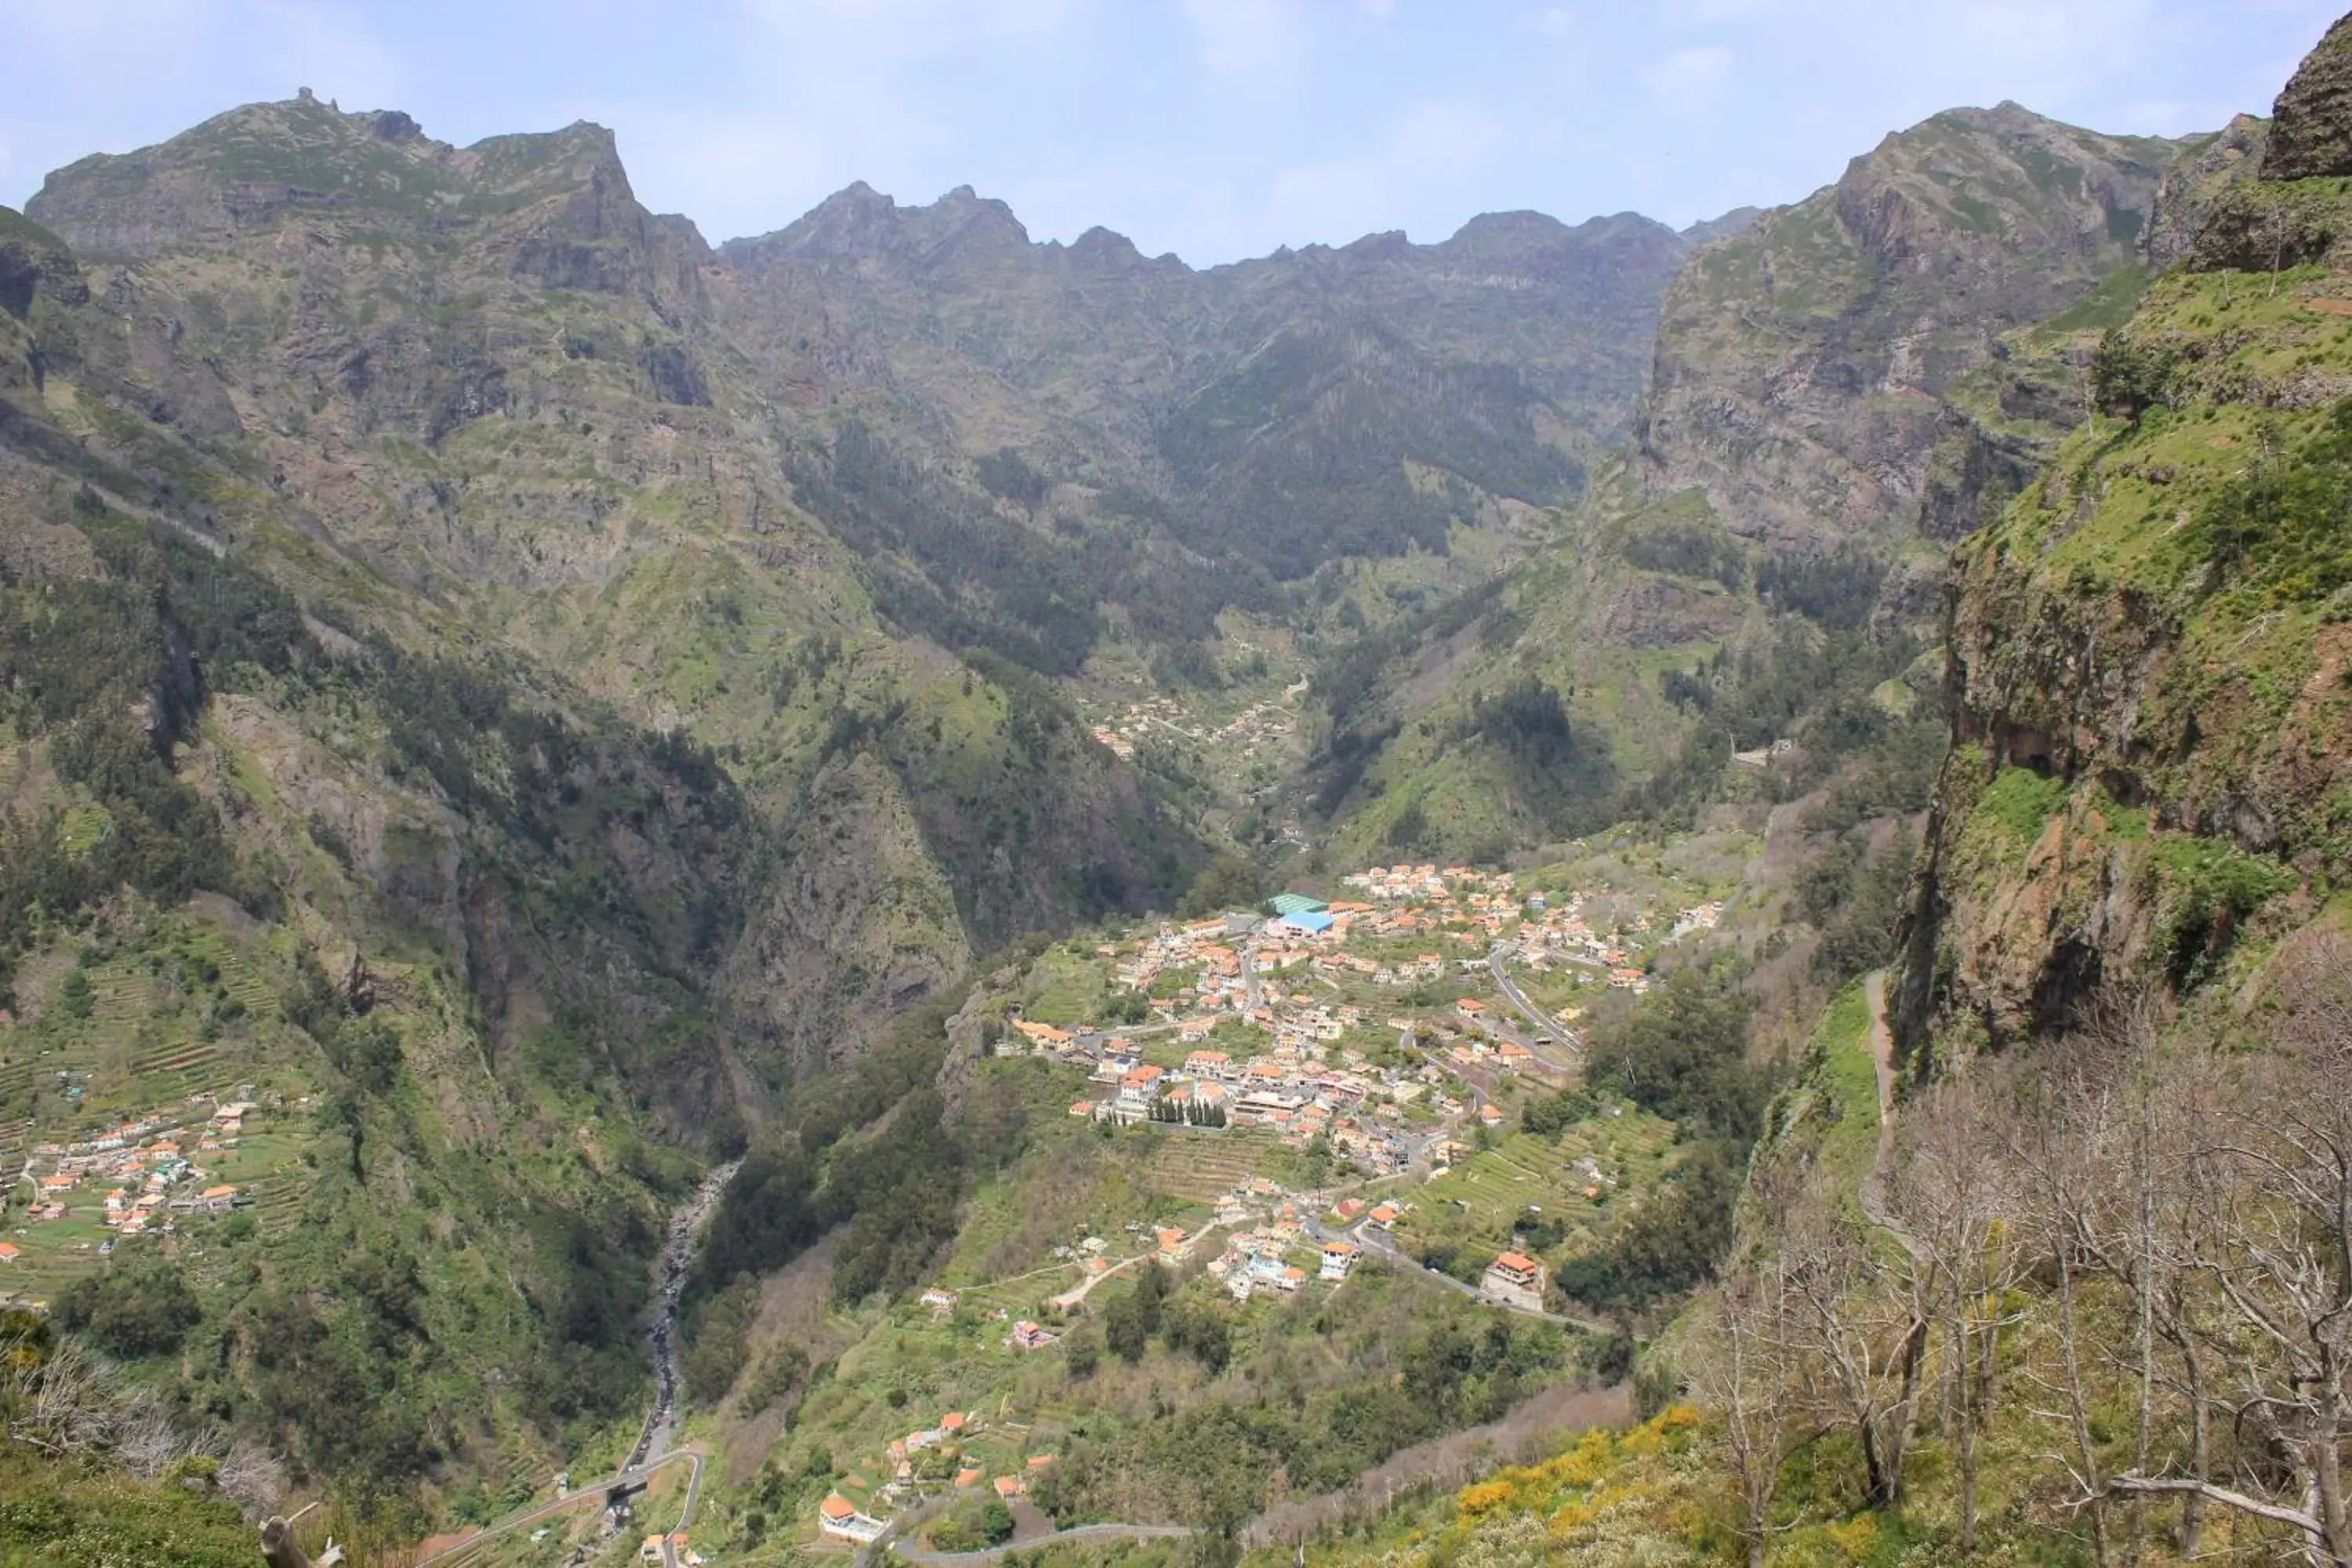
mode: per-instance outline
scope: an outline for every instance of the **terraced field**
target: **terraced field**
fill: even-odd
[[[1153,1134],[1160,1141],[1147,1166],[1152,1190],[1206,1205],[1256,1175],[1272,1173],[1283,1162],[1285,1152],[1278,1135],[1267,1130],[1253,1128],[1208,1131],[1171,1129]]]
[[[1596,1116],[1568,1130],[1556,1141],[1517,1133],[1408,1194],[1414,1209],[1399,1226],[1400,1239],[1439,1237],[1501,1246],[1507,1243],[1519,1217],[1530,1205],[1570,1227],[1571,1250],[1592,1244],[1652,1191],[1673,1163],[1674,1125],[1630,1108],[1617,1116]],[[1614,1182],[1593,1183],[1580,1166],[1589,1157]],[[1601,1192],[1598,1202],[1585,1189],[1596,1184]]]

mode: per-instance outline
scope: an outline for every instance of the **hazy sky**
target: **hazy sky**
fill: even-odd
[[[2289,71],[2347,0],[0,0],[8,84],[0,98],[0,201],[21,205],[47,171],[92,151],[122,152],[163,139],[226,107],[311,88],[346,108],[404,108],[434,136],[456,142],[591,119],[614,128],[641,200],[693,216],[711,240],[774,229],[855,178],[913,203],[966,183],[1009,202],[1036,237],[1071,238],[1097,223],[1198,264],[1391,228],[1435,240],[1479,211],[1532,206],[1569,220],[1631,208],[1681,225],[1738,205],[1788,202],[1834,178],[1849,157],[1941,108],[2008,100],[2102,131],[2173,133],[2215,127],[2236,110],[2264,112]]]

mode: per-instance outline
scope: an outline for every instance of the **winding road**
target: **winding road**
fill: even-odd
[[[961,1568],[994,1562],[1009,1553],[1085,1541],[1122,1540],[1169,1540],[1187,1538],[1194,1532],[1187,1527],[1118,1523],[1105,1523],[1076,1526],[1010,1542],[986,1549],[960,1552],[936,1552],[893,1541],[890,1551],[922,1568]]]

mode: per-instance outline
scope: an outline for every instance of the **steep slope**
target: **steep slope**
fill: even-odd
[[[2352,1561],[2352,1515],[2340,1478],[2352,1433],[2352,1368],[2342,1329],[2352,1243],[2352,933],[2341,893],[2352,819],[2352,301],[2345,195],[2352,127],[2341,85],[2352,17],[2299,70],[2271,124],[2242,118],[2168,179],[2152,230],[2170,266],[2102,342],[2090,366],[2091,411],[2036,480],[1953,554],[1948,655],[1953,745],[1938,782],[1887,1019],[1869,982],[1830,1007],[1752,1164],[1739,1239],[1718,1283],[1648,1355],[1644,1383],[1699,1404],[1409,1510],[1376,1535],[1386,1562],[1435,1549],[1506,1563],[1581,1547],[1651,1561]],[[1342,1545],[1320,1561],[1373,1560]]]
[[[1938,551],[2026,483],[2081,413],[2081,360],[2141,286],[2138,246],[2176,143],[2096,136],[2007,106],[1947,112],[1889,138],[1832,186],[1696,250],[1668,290],[1633,458],[1606,476],[1486,598],[1370,654],[1402,656],[1379,678],[1362,655],[1326,688],[1337,696],[1324,748],[1324,798],[1347,816],[1340,841],[1357,854],[1381,844],[1457,856],[1590,829],[1623,816],[1675,808],[1720,780],[1729,754],[1791,738],[1817,715],[1846,715],[1802,768],[1825,766],[1934,698],[1933,668],[1912,660],[1933,637]],[[1531,681],[1559,700],[1560,740],[1541,756],[1480,717]],[[1876,714],[1865,695],[1899,677],[1910,694],[1882,689]]]
[[[117,1125],[146,1146],[194,1142],[204,1178],[236,1189],[132,1237],[104,1225],[87,1173],[13,1282],[180,1400],[181,1419],[236,1441],[254,1495],[323,1486],[403,1526],[425,1512],[467,1515],[553,1461],[617,1455],[640,1415],[646,1267],[662,1211],[787,1096],[812,1160],[911,1087],[866,1047],[980,952],[1088,915],[1171,904],[1206,853],[1184,781],[1146,773],[1088,738],[1068,695],[1099,648],[1200,644],[1229,605],[1284,612],[1280,582],[1339,552],[1442,548],[1462,520],[1573,492],[1581,453],[1622,431],[1676,236],[1630,217],[1570,229],[1526,214],[1480,221],[1442,247],[1382,243],[1201,275],[1147,263],[1092,305],[1079,252],[992,239],[984,205],[958,198],[910,215],[927,273],[891,279],[898,251],[828,253],[824,209],[756,267],[636,204],[608,134],[592,126],[449,148],[397,113],[350,115],[308,96],[234,110],[159,147],[60,170],[26,217],[0,216],[0,1141],[47,1167]],[[957,1180],[912,1159],[854,1172],[866,1235],[929,1222]],[[1176,342],[1140,384],[1097,348]],[[210,1111],[250,1101],[256,1131],[222,1134]],[[938,319],[961,309],[960,348],[939,349]]]
[[[1950,669],[1956,745],[1939,787],[1898,1013],[1906,1047],[1923,1056],[2012,1041],[2074,1021],[2103,982],[2183,997],[2239,969],[2232,950],[2250,933],[2273,939],[2311,915],[2313,894],[2344,876],[2352,786],[2343,600],[2352,572],[2344,530],[2352,355],[2343,322],[2345,210],[2336,183],[2352,160],[2304,178],[2275,179],[2250,126],[2179,192],[2184,212],[2160,226],[2196,235],[2131,319],[2104,342],[2091,370],[2099,411],[2035,487],[1957,555]],[[2291,230],[2284,268],[2244,269],[2273,258],[2248,237]],[[2326,141],[2307,120],[2297,135]]]
[[[884,621],[863,586],[868,570],[793,502],[793,446],[709,306],[709,255],[688,226],[637,206],[607,133],[592,127],[449,149],[397,114],[352,115],[300,100],[239,110],[146,153],[89,160],[53,176],[36,205],[107,262],[89,317],[57,323],[47,350],[47,405],[77,438],[121,444],[120,461],[160,471],[209,443],[248,477],[243,484],[180,484],[214,536],[276,557],[274,568],[346,625],[414,641],[479,637],[652,729],[680,727],[729,752],[772,821],[788,823],[770,917],[738,968],[744,1012],[803,1057],[842,1037],[845,1025],[955,971],[967,949],[1105,907],[1167,899],[1194,854],[1126,766],[1087,743],[1045,692],[1000,684],[927,639],[966,644],[950,625]],[[832,952],[833,985],[783,985],[777,952]],[[985,809],[1003,774],[1026,805],[1011,816]]]
[[[1171,257],[1148,261],[1119,236],[1095,230],[1070,246],[1033,244],[1009,210],[962,187],[927,207],[904,208],[862,185],[842,192],[783,231],[725,246],[730,316],[800,384],[819,365],[845,370],[846,396],[935,422],[970,460],[1009,447],[1045,479],[1142,490],[1173,510],[1178,542],[1213,563],[1230,556],[1284,579],[1302,576],[1331,555],[1444,546],[1445,514],[1407,486],[1404,462],[1437,467],[1490,492],[1544,501],[1574,492],[1579,459],[1621,437],[1639,388],[1661,289],[1685,247],[1669,229],[1627,214],[1570,228],[1538,214],[1486,215],[1433,247],[1389,235],[1194,273]],[[1020,499],[1085,515],[1076,497]]]
[[[2137,260],[2160,174],[2179,149],[2171,142],[2098,136],[2005,104],[1990,110],[1954,110],[1889,137],[1833,184],[1697,257],[1669,292],[1642,436],[1645,485],[1659,495],[1700,489],[1731,533],[1777,548],[1824,552],[1847,544],[1899,538],[1920,522],[1919,503],[1948,393],[1992,358],[2003,332],[2057,314]]]

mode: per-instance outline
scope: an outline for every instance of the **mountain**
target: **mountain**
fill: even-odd
[[[1937,1119],[1872,1092],[2086,1031],[2126,984],[2204,1027],[2301,960],[2340,862],[2338,177],[2327,54],[2285,112],[2187,142],[2101,137],[2006,106],[1950,111],[1891,137],[1807,202],[1693,226],[1489,214],[1431,246],[1390,234],[1197,271],[1102,231],[1048,245],[969,188],[912,208],[855,185],[780,231],[719,246],[640,205],[600,127],[446,146],[396,111],[350,115],[310,97],[235,110],[160,146],[62,169],[0,235],[0,1136],[8,1152],[125,1184],[187,1153],[233,1188],[128,1235],[85,1180],[25,1233],[14,1283],[184,1425],[218,1437],[235,1497],[331,1491],[380,1540],[507,1515],[551,1468],[618,1466],[638,1429],[660,1238],[732,1171],[661,1360],[722,1450],[711,1505],[742,1543],[850,1476],[832,1443],[907,1447],[908,1404],[1055,1397],[1072,1418],[1061,1503],[1213,1528],[1496,1419],[1573,1376],[1616,1377],[1645,1332],[1641,1393],[1722,1388],[1706,1314],[1666,1321],[1727,1244],[1742,1279],[1783,1235],[1842,1263],[1825,1322],[1903,1277],[1943,1315],[1868,1341],[1869,1408],[1826,1414],[1806,1549],[1868,1556],[1948,1325],[2064,1273],[2051,1259],[1965,1293],[1909,1274]],[[1611,913],[1656,973],[1542,973],[1543,1007],[1593,1011],[1595,1095],[1507,1085],[1459,1040],[1470,980],[1355,996],[1358,1068],[1394,1070],[1402,1121],[1516,1142],[1449,1150],[1477,1246],[1547,1252],[1591,1320],[1465,1328],[1475,1303],[1415,1268],[1366,1271],[1370,1319],[1260,1303],[1189,1275],[1109,1291],[1104,1376],[1023,1358],[982,1308],[908,1301],[941,1268],[980,1297],[1101,1226],[1192,1229],[1258,1166],[1319,1191],[1334,1148],[1232,1138],[1197,1163],[1067,1114],[1085,1066],[982,1059],[1023,1024],[1136,1022],[1150,910],[1206,914],[1395,858],[1518,859],[1567,838],[1529,887],[1612,908],[1641,886],[1673,920]],[[1597,1540],[1595,1478],[1633,1476],[1622,1508],[1717,1518],[1714,1428],[1670,1410],[1651,1427],[1462,1502],[1436,1529],[1508,1523],[1522,1556]],[[2052,1545],[2048,1486],[2004,1468],[2021,1557]],[[1450,1109],[1406,1110],[1416,1053],[1481,1075]],[[1507,1184],[1575,1144],[1596,1172],[1537,1209]],[[1979,1416],[1949,1407],[1915,1486],[1962,1474]],[[1808,1035],[1793,1010],[1891,957],[1890,1050],[1875,1061],[1880,981],[1845,987]],[[1364,973],[1298,984],[1375,987],[1433,940],[1402,927]],[[1532,904],[1514,892],[1454,920],[1468,954]],[[2118,1471],[2115,1421],[2077,1410],[2075,1459]],[[1222,941],[1161,1001],[1223,995]],[[2061,1322],[2037,1302],[2025,1350],[2049,1387]],[[1426,1216],[1405,1229],[1444,1272],[1465,1260]],[[1945,1348],[1937,1389],[1970,1390],[1969,1355]],[[1827,1351],[1796,1384],[1839,1388]]]
[[[1651,494],[1701,490],[1728,532],[1774,549],[1822,551],[1914,531],[1948,394],[1990,361],[2003,332],[2053,317],[2137,262],[2160,176],[2179,148],[2170,142],[2098,136],[2006,104],[1938,114],[1854,160],[1839,182],[1706,252],[1670,289],[1640,438]]]
[[[1323,801],[1340,815],[1339,841],[1360,858],[1389,846],[1423,853],[1477,856],[1664,809],[1719,779],[1731,753],[1792,738],[1803,718],[1843,706],[1864,731],[1884,726],[1867,694],[1899,678],[1905,712],[1935,698],[1934,666],[1912,662],[1935,637],[1940,551],[2026,484],[2080,413],[2080,361],[2145,280],[2139,246],[2179,143],[2099,136],[2009,106],[1949,111],[1891,137],[1806,201],[1760,216],[1695,252],[1669,289],[1630,459],[1608,468],[1519,565],[1453,611],[1350,657],[1322,750]],[[1559,741],[1549,751],[1481,720],[1479,704],[1539,688],[1557,700]]]
[[[2247,1558],[2352,1563],[2352,1522],[2337,1479],[2352,1429],[2352,1364],[2341,1342],[2352,1220],[2344,1150],[2352,1145],[2352,937],[2342,896],[2352,760],[2344,624],[2352,568],[2343,521],[2352,482],[2346,181],[2352,174],[2351,16],[2304,61],[2268,122],[2245,116],[2190,146],[2165,176],[2147,229],[2155,278],[2099,305],[2080,419],[2032,477],[1949,555],[1946,659],[1950,725],[1895,963],[1837,996],[1789,1069],[1749,1164],[1737,1237],[1715,1279],[1644,1356],[1647,1422],[1625,1434],[1591,1433],[1349,1531],[1316,1561],[1402,1561],[1410,1552],[1515,1563],[1564,1551],[1623,1561],[2000,1561]],[[2073,333],[2079,304],[2012,343]]]
[[[2343,207],[2334,182],[2352,169],[2329,139],[2351,124],[2328,85],[2349,34],[2339,26],[2283,94],[2277,120],[2236,123],[2168,194],[2157,231],[2193,236],[2132,317],[2104,340],[2089,369],[2097,416],[2069,440],[2047,473],[1957,554],[1949,652],[1956,744],[1937,791],[1897,1014],[1906,1047],[1924,1059],[1965,1030],[1996,1045],[2070,1026],[2105,988],[2190,996],[2306,921],[2346,868],[2338,820],[2347,778],[2341,600],[2352,571],[2332,501],[2347,481],[2343,350],[2333,326],[2342,276]]]
[[[12,1152],[79,1139],[104,1119],[201,1142],[247,1211],[105,1265],[98,1197],[79,1189],[15,1283],[234,1444],[255,1496],[296,1483],[373,1500],[384,1530],[467,1509],[534,1468],[625,1442],[646,1380],[637,1333],[663,1215],[762,1127],[819,1158],[889,1110],[905,1061],[938,1062],[939,1015],[919,1007],[986,953],[1100,916],[1172,907],[1221,842],[1207,818],[1223,786],[1096,743],[1078,708],[1165,655],[1181,681],[1239,615],[1277,623],[1333,562],[1450,561],[1457,533],[1511,540],[1510,520],[1574,493],[1585,457],[1628,429],[1658,297],[1685,242],[1645,219],[1483,218],[1438,247],[1386,237],[1197,274],[1097,234],[1073,247],[1031,245],[1003,209],[963,192],[913,210],[853,189],[782,233],[720,250],[636,202],[608,132],[589,125],[451,148],[396,112],[346,114],[309,96],[232,110],[156,148],[72,164],[0,228],[0,1106]],[[923,1165],[852,1166],[866,1213],[919,1216]],[[251,1102],[259,1129],[235,1144],[208,1131],[210,1107]]]

